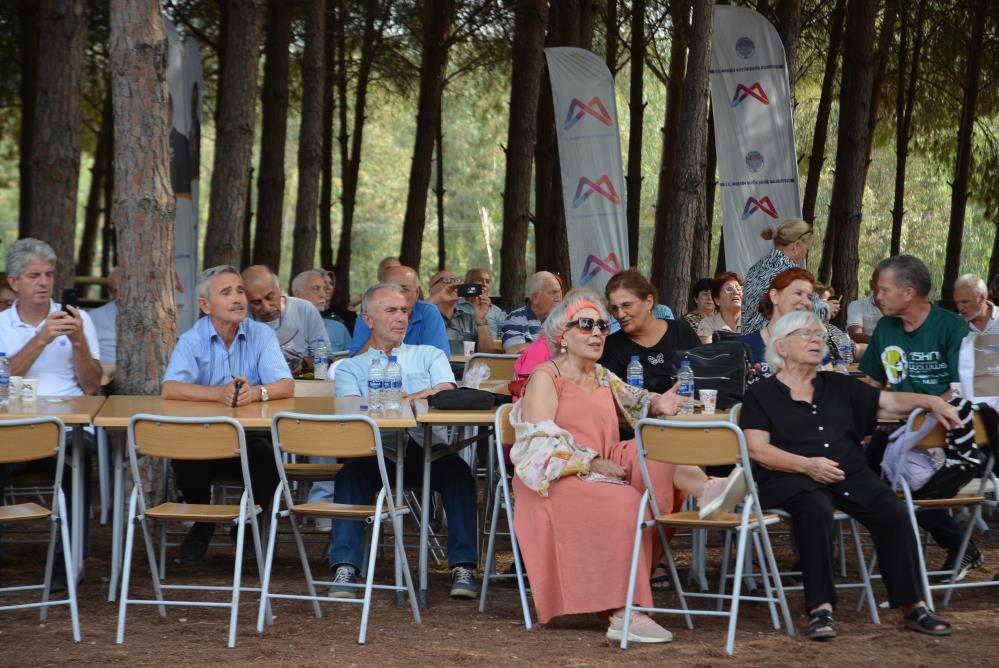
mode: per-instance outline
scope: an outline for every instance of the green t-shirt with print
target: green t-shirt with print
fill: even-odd
[[[933,305],[925,322],[914,331],[908,333],[903,329],[902,320],[897,317],[883,317],[873,332],[869,347],[861,362],[860,371],[873,379],[886,383],[895,391],[913,392],[922,394],[941,395],[948,391],[950,383],[959,381],[958,360],[961,342],[969,332],[967,323],[957,314]]]

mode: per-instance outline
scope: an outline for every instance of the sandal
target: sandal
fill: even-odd
[[[661,563],[654,571],[650,579],[650,585],[653,593],[657,593],[668,592],[672,590],[672,583],[670,575],[667,569]]]
[[[807,628],[807,632],[809,639],[817,641],[825,640],[833,638],[837,636],[837,629],[836,624],[832,616],[832,611],[825,609],[819,609],[811,615]]]
[[[916,608],[904,618],[905,629],[932,636],[948,636],[952,634],[951,624],[936,615],[925,607],[921,606]]]

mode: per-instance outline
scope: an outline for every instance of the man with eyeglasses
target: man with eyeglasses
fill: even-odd
[[[429,285],[430,294],[427,302],[436,306],[444,320],[448,339],[452,342],[470,341],[475,343],[477,352],[499,352],[498,347],[494,345],[492,334],[487,320],[490,304],[488,297],[476,296],[468,296],[468,303],[473,306],[473,313],[456,309],[459,298],[458,292],[461,285],[453,271],[443,269],[432,276]]]
[[[420,288],[416,271],[409,267],[400,265],[390,267],[384,271],[384,282],[399,285],[405,298],[409,312],[409,319],[404,342],[411,345],[430,345],[442,351],[447,358],[451,355],[450,347],[443,317],[434,305],[419,299]],[[367,348],[371,334],[370,328],[363,317],[357,320],[350,349],[351,357]]]
[[[218,403],[228,408],[293,396],[294,383],[274,332],[268,325],[247,319],[247,301],[241,275],[234,267],[223,265],[203,271],[195,289],[201,311],[206,315],[180,337],[171,356],[162,384],[162,398],[167,399]],[[210,503],[212,480],[219,476],[242,476],[239,459],[173,462],[177,485],[187,503]],[[278,478],[269,431],[258,432],[248,431],[246,437],[248,460],[255,501],[260,505],[266,505],[272,497]],[[203,560],[215,528],[214,523],[195,523],[181,545],[181,560],[191,563]],[[252,550],[252,541],[247,543],[247,550]]]

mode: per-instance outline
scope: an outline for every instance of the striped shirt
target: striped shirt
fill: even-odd
[[[744,335],[761,330],[767,325],[768,321],[764,315],[758,311],[758,307],[772,280],[779,274],[789,269],[800,268],[786,254],[774,248],[759,260],[747,271],[743,291],[742,325],[740,330]],[[829,310],[827,305],[819,299],[817,294],[812,294],[813,310],[823,323],[828,322],[829,318]]]
[[[501,334],[503,350],[508,351],[514,346],[532,343],[541,336],[542,321],[533,313],[529,300],[524,306],[511,312],[501,326]]]

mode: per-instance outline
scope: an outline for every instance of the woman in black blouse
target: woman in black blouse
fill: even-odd
[[[921,407],[931,412],[947,429],[959,425],[956,409],[936,396],[882,391],[849,376],[816,370],[826,353],[826,330],[812,311],[786,314],[773,324],[765,357],[776,374],[751,386],[745,397],[739,424],[745,433],[750,456],[758,465],[755,472],[762,506],[785,509],[791,516],[795,543],[800,560],[806,607],[809,617],[808,636],[816,641],[837,635],[832,611],[836,603],[832,561],[834,508],[844,511],[866,526],[874,542],[891,607],[901,607],[907,629],[931,635],[950,635],[950,625],[925,608],[918,573],[917,544],[904,506],[887,484],[866,466],[861,440],[875,429],[878,412],[899,416]]]

